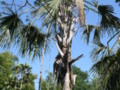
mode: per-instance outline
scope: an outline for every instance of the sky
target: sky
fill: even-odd
[[[92,41],[89,42],[91,43],[87,45],[84,41],[84,39],[82,37],[81,31],[78,31],[78,32],[75,36],[72,43],[72,52],[71,54],[72,58],[75,58],[81,54],[85,54],[83,55],[85,56],[76,62],[75,61],[75,65],[81,69],[83,71],[87,71],[89,74],[89,71],[91,67],[95,62],[92,61],[90,57],[90,53],[92,50],[94,46]],[[0,52],[3,52],[7,50],[14,54],[14,55],[18,56],[19,60],[20,60],[19,63],[27,63],[25,62],[29,63],[30,66],[32,66],[32,71],[33,73],[38,75],[38,77],[35,81],[35,86],[36,90],[38,90],[38,86],[40,71],[40,64],[41,64],[39,59],[36,58],[34,61],[28,59],[30,58],[26,56],[27,57],[23,57],[25,58],[21,57],[18,53],[18,49],[13,47],[8,50],[9,49],[4,49],[0,48]],[[53,41],[52,40],[50,47],[51,47],[49,53],[47,53],[44,57],[43,66],[43,70],[42,77],[45,79],[47,75],[48,70],[49,71],[52,72],[53,70],[53,63],[55,59],[55,58],[58,53],[57,49]],[[114,0],[99,0],[99,5],[114,5],[116,14],[118,16],[120,16],[120,14],[118,13],[120,9],[117,8],[119,8],[115,2]],[[88,12],[86,18],[87,22],[92,24],[96,24],[99,23],[99,22],[95,20],[97,19],[101,19],[96,17],[98,17],[98,15],[94,13]],[[110,37],[104,37],[102,40],[102,41],[105,45],[106,43],[109,38]],[[31,0],[30,0],[31,2],[33,1]]]

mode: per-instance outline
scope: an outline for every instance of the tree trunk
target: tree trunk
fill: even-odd
[[[48,26],[47,29],[47,33],[46,33],[44,45],[42,54],[41,63],[40,73],[39,86],[39,90],[41,90],[41,86],[42,74],[42,69],[44,56],[45,51],[46,47],[47,36],[49,31]]]
[[[76,79],[75,75],[72,74],[71,67],[71,45],[68,45],[70,46],[61,50],[64,52],[66,51],[66,55],[65,53],[63,57],[62,58],[60,54],[58,54],[54,63],[54,84],[56,80],[57,78],[57,82],[60,83],[61,83],[62,89],[63,90],[72,90],[72,88],[75,83],[75,77]],[[68,51],[69,49],[69,53]]]
[[[76,75],[73,75],[71,69],[71,65],[80,58],[83,56],[81,55],[76,58],[72,60],[71,59],[71,48],[72,40],[74,36],[74,35],[77,31],[78,30],[74,30],[74,25],[76,21],[76,19],[73,13],[74,9],[74,6],[75,0],[71,0],[72,3],[65,2],[60,5],[59,8],[58,14],[56,19],[57,23],[56,24],[59,28],[59,30],[56,30],[55,28],[55,38],[53,39],[55,43],[58,50],[58,54],[55,59],[54,65],[54,69],[53,72],[54,78],[53,83],[55,84],[56,80],[58,82],[56,83],[61,83],[62,89],[63,90],[72,90],[72,88],[75,83]],[[82,20],[84,20],[83,18]]]
[[[59,27],[59,31],[60,29],[59,34],[56,30],[55,32],[55,36],[56,36],[54,40],[59,52],[57,56],[56,57],[54,64],[54,79],[53,83],[55,83],[56,82],[56,78],[58,83],[61,83],[62,89],[63,90],[72,90],[72,84],[73,86],[72,79],[71,65],[70,61],[71,63],[71,46],[72,40],[74,33],[73,27],[74,27],[73,15],[71,10],[73,7],[73,6],[66,3],[60,6],[60,8],[59,13],[57,17],[57,24]],[[68,12],[66,10],[67,8]]]

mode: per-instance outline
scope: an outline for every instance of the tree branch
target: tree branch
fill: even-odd
[[[61,50],[58,44],[54,38],[53,39],[59,52],[62,57],[64,56],[64,54]]]
[[[32,8],[35,8],[35,6],[33,6],[28,2],[30,1],[26,0],[23,6],[20,7],[18,11],[25,7],[27,4]]]
[[[62,40],[59,34],[55,32],[56,38],[58,41],[58,42],[62,42]]]
[[[85,6],[85,7],[99,14],[100,14],[98,11],[86,5]]]
[[[27,4],[31,7],[33,8],[35,7],[31,5],[28,0],[26,0]]]
[[[25,4],[18,9],[20,10],[26,6],[27,5],[27,1],[25,1]]]
[[[71,43],[70,42],[72,39],[74,35],[75,31],[71,30],[70,31],[70,35],[67,41],[67,43]]]
[[[80,55],[76,58],[71,60],[70,64],[69,62],[70,65],[81,58],[83,55],[82,53],[81,55]]]
[[[83,1],[90,5],[94,7],[95,7],[97,6],[91,3],[89,2],[91,1],[85,0]]]

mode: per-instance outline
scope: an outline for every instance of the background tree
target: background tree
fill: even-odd
[[[94,73],[97,77],[97,79],[96,83],[99,83],[98,86],[99,89],[97,90],[114,90],[112,89],[118,90],[120,89],[119,85],[118,85],[120,81],[119,80],[120,73],[118,72],[120,64],[119,62],[120,58],[120,54],[119,56],[120,51],[118,47],[117,50],[117,51],[107,53],[103,54],[103,56],[99,59],[98,60],[93,66],[92,69],[93,75]],[[99,56],[99,54],[103,51],[105,50],[103,48],[99,53],[94,53],[95,55],[93,56]],[[95,51],[97,52],[99,50]],[[106,53],[108,51],[107,49]]]
[[[5,53],[1,53],[0,56],[0,89],[3,90],[19,90],[17,89],[24,90],[35,90],[34,84],[34,80],[35,80],[37,76],[31,73],[31,69],[33,69],[27,64],[17,64],[17,66],[15,62],[17,61],[18,63],[18,59],[17,57],[13,55],[8,52],[3,52]]]
[[[43,79],[42,78],[41,85],[41,89],[44,90],[59,90],[59,88],[54,87],[53,84],[53,74],[50,72],[48,72],[48,74],[45,80]]]
[[[79,68],[75,66],[72,67],[72,72],[77,75],[74,88],[72,89],[75,90],[94,90],[94,86],[92,85],[92,81],[87,80],[89,79],[88,73],[86,72],[81,71],[80,68]]]
[[[10,74],[12,74],[11,68],[13,68],[11,67],[15,65],[15,61],[18,60],[16,56],[13,55],[8,52],[2,52],[4,53],[0,53],[0,88],[1,90],[4,85],[4,81],[8,81],[8,78]]]
[[[24,90],[31,90],[29,89],[34,90],[35,90],[34,84],[34,80],[35,80],[37,76],[31,73],[31,66],[30,68],[28,64],[18,64],[14,66],[11,70],[12,73],[8,75],[10,76],[6,78],[8,78],[8,80],[6,81],[4,81],[4,85],[3,85],[1,90],[11,90],[9,89],[14,90],[19,90],[17,89]]]

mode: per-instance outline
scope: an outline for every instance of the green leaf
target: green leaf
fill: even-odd
[[[45,34],[41,32],[40,32],[38,28],[34,26],[28,25],[29,26],[25,26],[21,32],[21,42],[19,43],[20,45],[19,51],[23,57],[24,56],[27,54],[31,57],[33,58],[31,59],[33,59],[38,56],[39,58],[41,56],[44,43],[46,34]],[[44,51],[48,50],[49,46],[49,38],[48,40],[47,38],[46,50]],[[48,37],[48,39],[50,35],[47,35]]]
[[[108,32],[108,34],[114,33],[115,30],[118,30],[120,23],[120,19],[118,17],[114,16],[114,10],[112,6],[110,5],[99,5],[98,7],[98,11],[99,11],[102,17],[101,20],[101,26],[100,24],[101,30],[105,30],[102,32]]]

